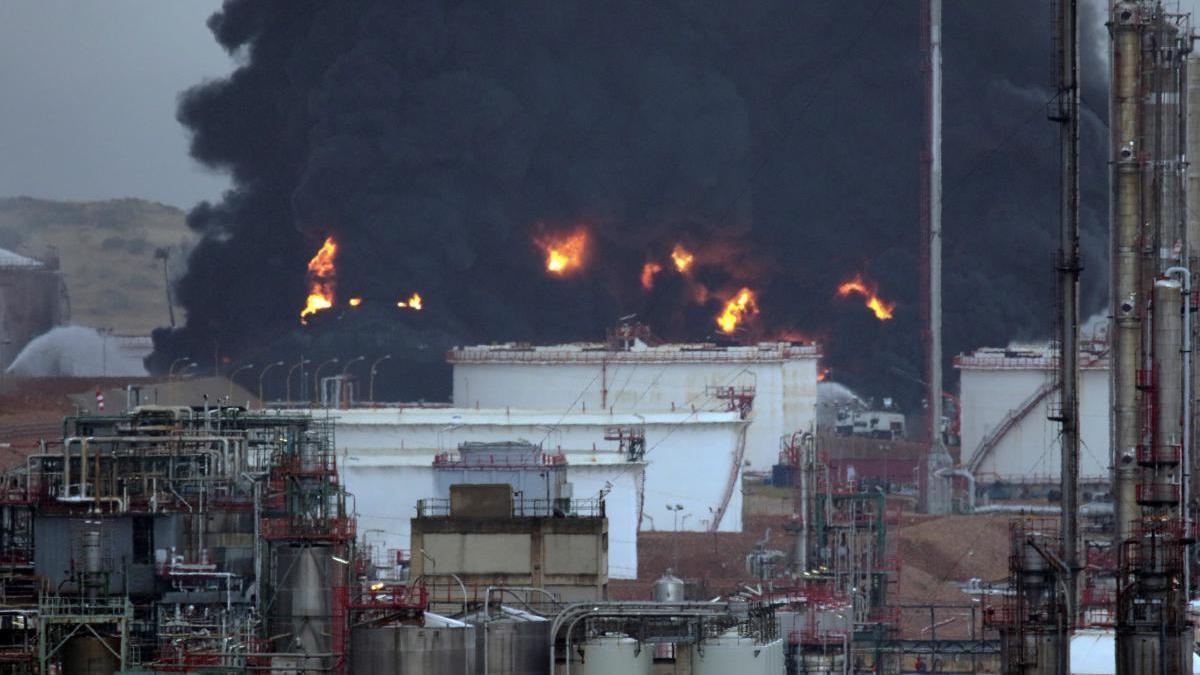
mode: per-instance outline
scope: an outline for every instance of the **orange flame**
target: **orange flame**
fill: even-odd
[[[348,304],[352,307],[359,307],[362,303],[362,298],[358,297],[353,297],[349,299]]]
[[[852,279],[841,284],[837,290],[837,297],[846,297],[852,293],[858,294],[867,299],[866,306],[871,309],[877,319],[883,321],[893,319],[896,303],[889,303],[878,297],[874,288],[864,281],[860,273]]]
[[[414,292],[407,301],[397,301],[396,306],[400,308],[406,308],[420,311],[423,307],[422,302],[422,298],[419,293]]]
[[[331,235],[325,239],[324,243],[307,265],[307,275],[310,293],[307,298],[305,307],[300,314],[301,323],[307,326],[307,317],[333,306],[335,282],[335,266],[334,262],[337,250],[337,244]]]
[[[729,334],[733,333],[739,324],[748,318],[759,313],[754,292],[744,286],[736,296],[727,302],[723,312],[715,319],[722,332]]]
[[[588,243],[588,234],[585,229],[581,228],[569,235],[546,235],[535,239],[535,244],[546,252],[546,268],[550,273],[561,276],[579,270],[583,265]]]
[[[822,382],[827,380],[829,375],[830,375],[831,369],[826,367],[822,367],[819,371],[816,378],[818,382]]]
[[[654,279],[654,275],[662,270],[662,266],[655,262],[646,262],[643,267],[641,275],[641,284],[645,290],[649,290],[653,288]]]
[[[694,254],[686,250],[680,244],[676,244],[673,249],[671,255],[677,270],[682,273],[686,273],[692,265],[694,261]]]

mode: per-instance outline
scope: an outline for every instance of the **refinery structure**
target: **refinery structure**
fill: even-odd
[[[436,291],[394,288],[375,296],[343,294],[338,286],[339,240],[328,235],[307,265],[305,299],[286,358],[263,347],[250,362],[225,357],[221,343],[175,358],[146,378],[37,378],[10,371],[0,383],[0,675],[222,673],[421,675],[753,675],[834,674],[1179,675],[1200,670],[1200,569],[1196,547],[1200,464],[1196,457],[1195,271],[1200,261],[1200,135],[1200,73],[1190,16],[1159,0],[1115,1],[1108,6],[1109,309],[1085,329],[1081,314],[1081,50],[1079,0],[1054,2],[1055,95],[1045,111],[1059,133],[1060,187],[1050,340],[979,346],[947,359],[942,354],[942,0],[922,0],[920,25],[924,104],[919,261],[923,373],[891,369],[921,387],[924,399],[904,407],[890,396],[864,397],[839,384],[825,361],[838,336],[807,337],[754,324],[762,298],[748,281],[720,287],[698,271],[712,252],[676,244],[641,261],[640,289],[676,284],[713,331],[690,340],[659,339],[650,316],[625,315],[591,341],[419,342],[416,357],[359,328],[350,353],[315,358],[344,317],[368,315],[411,325],[439,311]],[[30,340],[62,323],[68,312],[57,265],[0,250],[0,369]],[[534,237],[548,276],[565,279],[587,266],[591,234],[582,228]],[[908,308],[881,298],[875,283],[860,273],[836,286],[835,297],[861,299],[865,322],[887,322]],[[400,366],[444,400],[384,400]]]

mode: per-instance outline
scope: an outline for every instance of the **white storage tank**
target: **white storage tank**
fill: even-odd
[[[758,642],[751,638],[739,636],[735,633],[728,633],[718,637],[706,639],[692,648],[693,675],[782,675],[785,671],[785,662],[783,642],[780,638],[767,643]]]
[[[583,662],[578,672],[584,675],[651,675],[653,667],[653,650],[634,639],[622,634],[600,635],[588,640],[581,645]]]

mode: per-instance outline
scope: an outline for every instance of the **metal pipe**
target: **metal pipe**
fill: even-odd
[[[1183,285],[1182,298],[1183,323],[1181,352],[1182,356],[1183,379],[1182,454],[1183,475],[1181,481],[1183,512],[1186,533],[1191,534],[1192,518],[1190,481],[1193,469],[1192,446],[1192,387],[1193,383],[1191,358],[1192,316],[1192,302],[1190,298],[1192,290],[1190,269],[1185,266],[1171,266],[1163,272],[1167,276],[1178,275]],[[1190,591],[1191,585],[1190,562],[1191,546],[1184,546],[1184,580],[1185,598],[1191,599]]]
[[[968,484],[967,492],[968,502],[968,512],[974,512],[976,503],[975,492],[976,480],[972,473],[968,470],[964,468],[943,468],[934,472],[936,476],[947,478],[957,476],[965,478]]]
[[[551,626],[549,638],[550,645],[549,656],[549,672],[555,672],[556,651],[555,643],[559,630],[569,621],[574,621],[577,614],[579,619],[588,616],[686,616],[688,612],[695,612],[699,615],[716,615],[728,612],[728,605],[724,603],[704,603],[694,602],[672,603],[652,603],[636,601],[603,601],[576,603],[568,606],[556,615]],[[570,646],[568,638],[567,647],[565,675],[570,674]],[[669,610],[662,609],[669,606]]]

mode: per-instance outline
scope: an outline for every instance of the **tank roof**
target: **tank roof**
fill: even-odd
[[[37,269],[42,269],[46,267],[45,263],[29,257],[21,255],[12,251],[6,249],[0,248],[0,268],[14,268]]]
[[[549,426],[553,427],[592,426],[646,426],[741,425],[749,423],[737,412],[724,410],[694,411],[682,408],[673,412],[587,412],[552,410],[530,410],[511,408],[458,408],[379,407],[375,408],[326,409],[298,411],[317,413],[322,417],[327,415],[341,425],[426,426]]]
[[[715,343],[670,343],[651,345],[637,338],[626,347],[603,342],[582,342],[542,345],[513,342],[498,344],[454,347],[445,354],[450,364],[473,363],[607,363],[618,362],[639,363],[776,362],[819,359],[822,354],[818,343],[796,343],[780,341],[760,342],[753,345],[723,345]]]
[[[1049,343],[1038,345],[1016,345],[1004,348],[984,347],[972,352],[955,356],[953,363],[958,370],[1026,370],[1049,371],[1058,367],[1057,349]],[[1081,343],[1079,354],[1080,369],[1101,370],[1109,368],[1107,343],[1086,341]]]

